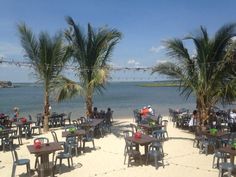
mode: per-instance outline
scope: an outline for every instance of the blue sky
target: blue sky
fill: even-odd
[[[127,67],[146,67],[153,66],[160,62],[168,60],[165,50],[163,46],[163,41],[175,37],[181,38],[190,33],[194,33],[201,25],[206,26],[210,34],[214,34],[215,31],[225,23],[236,22],[236,12],[235,14],[236,1],[232,0],[223,1],[219,0],[159,0],[93,0],[38,0],[0,0],[0,56],[19,60],[23,60],[23,50],[20,45],[19,38],[16,26],[18,22],[25,22],[37,34],[41,31],[47,31],[52,35],[59,30],[63,30],[68,27],[65,21],[65,16],[70,16],[85,29],[88,22],[95,27],[100,27],[106,25],[111,28],[115,28],[122,32],[123,37],[119,44],[115,48],[112,58],[112,63],[114,66]],[[28,68],[19,67],[0,64],[0,80],[10,80],[16,82],[31,82],[35,80],[31,73],[32,71]],[[112,73],[114,80],[137,80],[162,79],[162,77],[155,75],[151,76],[146,72],[126,72],[122,71],[120,72]],[[71,70],[65,73],[73,78],[74,74]]]

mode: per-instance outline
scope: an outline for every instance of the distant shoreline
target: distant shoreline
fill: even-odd
[[[137,86],[144,87],[179,87],[180,85],[176,83],[166,83],[168,82],[164,83],[166,82],[163,82],[159,83],[149,83],[137,84]]]

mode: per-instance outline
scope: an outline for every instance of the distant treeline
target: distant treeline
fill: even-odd
[[[144,87],[179,87],[180,84],[178,80],[167,80],[163,81],[156,81],[152,82],[144,83],[137,84],[137,86]]]

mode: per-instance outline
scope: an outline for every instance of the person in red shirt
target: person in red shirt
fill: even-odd
[[[149,114],[149,109],[147,107],[143,107],[140,112],[142,118],[147,118]]]

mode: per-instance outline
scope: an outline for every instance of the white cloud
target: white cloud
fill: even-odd
[[[6,42],[0,42],[0,56],[3,57],[19,56],[22,56],[23,54],[23,49],[19,46],[18,45]]]
[[[160,58],[156,60],[156,64],[166,63],[167,62],[171,62],[172,60],[168,58]]]
[[[132,65],[136,67],[139,66],[140,66],[140,62],[139,62],[134,59],[129,59],[127,63],[128,65]]]
[[[154,53],[158,53],[162,50],[166,48],[164,46],[160,46],[156,47],[152,46],[149,51]]]

